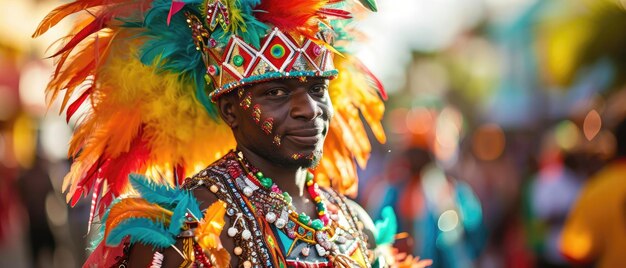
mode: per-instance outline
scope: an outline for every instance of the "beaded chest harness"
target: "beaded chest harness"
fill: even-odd
[[[297,215],[289,197],[270,185],[264,177],[251,174],[254,170],[232,151],[197,175],[187,180],[184,187],[191,189],[205,186],[221,200],[227,203],[226,213],[232,225],[227,229],[227,233],[234,241],[235,247],[232,252],[239,260],[239,267],[369,267],[368,251],[358,218],[352,209],[346,203],[345,199],[331,189],[323,190],[313,186],[312,178],[307,180],[309,192],[316,191],[318,196],[311,195],[315,201],[320,219],[314,220],[303,214]]]

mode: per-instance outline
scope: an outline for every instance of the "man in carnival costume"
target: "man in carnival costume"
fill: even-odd
[[[40,35],[68,15],[85,10],[86,17],[79,21],[60,50],[56,54],[56,70],[46,93],[53,100],[64,90],[62,109],[69,120],[81,105],[91,105],[91,109],[79,122],[72,139],[69,154],[75,159],[63,187],[72,206],[83,196],[91,195],[90,225],[100,223],[100,234],[85,267],[364,267],[390,265],[394,259],[382,257],[380,244],[390,244],[395,234],[393,220],[376,228],[365,212],[343,195],[356,195],[356,163],[363,167],[371,149],[360,114],[381,143],[386,140],[380,122],[384,108],[381,98],[386,97],[380,83],[344,49],[351,36],[346,26],[354,15],[377,8],[372,0],[351,1],[335,0],[81,0],[58,7],[45,18],[33,36]],[[404,264],[417,264],[411,257]]]

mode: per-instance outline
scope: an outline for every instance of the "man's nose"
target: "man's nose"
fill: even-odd
[[[292,96],[290,104],[291,106],[290,114],[292,118],[304,120],[309,121],[314,119],[321,115],[322,115],[322,110],[319,105],[310,95],[307,90],[302,90],[298,89]]]

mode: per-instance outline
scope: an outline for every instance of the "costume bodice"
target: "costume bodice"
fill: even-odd
[[[230,218],[231,226],[224,226],[224,230],[233,239],[235,248],[231,254],[231,258],[238,258],[238,267],[370,267],[369,252],[367,246],[362,224],[344,197],[331,189],[321,189],[321,199],[327,206],[332,219],[324,229],[317,230],[301,223],[295,215],[275,210],[275,197],[271,192],[258,190],[253,192],[242,190],[251,183],[247,180],[245,172],[233,153],[231,152],[198,174],[186,180],[184,187],[190,189],[205,187],[227,204],[225,216]],[[274,213],[278,219],[268,221],[267,214]]]

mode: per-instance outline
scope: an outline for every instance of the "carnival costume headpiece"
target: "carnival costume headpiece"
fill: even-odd
[[[128,177],[130,173],[151,174],[160,184],[179,185],[183,179],[206,166],[234,147],[235,142],[227,126],[220,122],[213,102],[222,94],[247,84],[279,78],[304,77],[333,77],[328,91],[336,111],[325,142],[323,158],[316,174],[320,185],[330,185],[346,194],[354,194],[356,190],[356,162],[363,167],[371,149],[360,114],[364,118],[378,140],[384,142],[385,138],[380,122],[384,108],[382,103],[385,93],[376,78],[345,49],[351,37],[347,26],[352,17],[365,9],[376,10],[373,0],[289,0],[79,0],[61,6],[51,12],[41,23],[33,36],[39,36],[70,14],[85,11],[60,49],[54,54],[56,69],[47,90],[49,101],[62,97],[61,112],[65,111],[68,121],[81,106],[89,106],[88,112],[79,120],[71,141],[69,154],[73,161],[69,174],[65,177],[63,188],[71,205],[91,192],[92,202],[90,221],[105,210],[113,200],[130,190]]]

